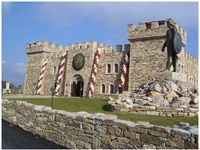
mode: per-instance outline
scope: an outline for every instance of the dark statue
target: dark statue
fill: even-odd
[[[176,72],[176,63],[178,58],[177,54],[180,53],[182,47],[181,43],[182,45],[182,40],[180,35],[177,31],[175,26],[173,25],[171,21],[167,21],[167,25],[168,29],[166,35],[166,39],[165,43],[164,43],[162,48],[161,51],[164,52],[166,46],[167,48],[167,57],[166,70],[170,70],[171,64],[173,67],[173,72]]]

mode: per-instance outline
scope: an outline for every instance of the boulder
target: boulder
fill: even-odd
[[[169,102],[162,96],[158,96],[154,98],[152,102],[155,106],[160,107],[165,107],[169,106]]]
[[[170,104],[171,107],[178,108],[179,107],[183,108],[187,108],[191,105],[189,105],[190,101],[190,98],[186,97],[177,97],[177,98],[173,100]]]
[[[169,101],[167,102],[171,102],[175,97],[178,97],[178,95],[172,90],[168,92],[165,96],[165,98]]]
[[[150,88],[151,91],[155,91],[161,93],[162,87],[161,88],[160,84],[156,83],[154,84],[152,84],[152,86]]]
[[[155,91],[151,91],[147,93],[146,92],[146,96],[152,97],[159,96],[162,94],[160,93]]]

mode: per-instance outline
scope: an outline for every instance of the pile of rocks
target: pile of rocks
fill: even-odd
[[[196,109],[192,112],[197,112],[198,110],[198,92],[196,88],[188,88],[182,83],[173,81],[156,79],[152,79],[147,82],[142,84],[141,84],[132,91],[129,97],[119,98],[121,99],[115,99],[117,100],[110,98],[110,99],[107,104],[111,106],[112,107],[109,108],[113,108],[112,106],[124,106],[126,108],[139,108],[137,107],[144,108],[149,108],[144,110],[146,110],[151,109],[149,110],[163,109],[171,109],[180,108],[181,112],[184,109]]]

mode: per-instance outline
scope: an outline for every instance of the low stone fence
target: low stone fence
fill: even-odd
[[[94,114],[90,114],[85,112],[79,112],[75,113],[67,112],[59,110],[52,110],[51,108],[39,105],[34,105],[26,102],[18,101],[6,100],[2,100],[2,118],[12,123],[21,127],[26,130],[38,135],[48,140],[53,142],[64,146],[68,148],[84,148],[88,149],[93,148],[138,148],[142,149],[149,148],[182,148],[180,149],[189,148],[198,148],[198,133],[196,127],[195,129],[187,125],[187,130],[180,128],[174,128],[158,126],[152,125],[147,122],[133,122],[117,119],[117,117],[113,115],[107,115],[98,113]]]
[[[128,107],[124,105],[119,105],[115,104],[115,105],[108,104],[108,108],[110,111],[127,112],[135,114],[142,114],[158,116],[178,116],[191,117],[198,116],[198,108],[191,108],[193,107],[187,108],[180,108],[164,107],[160,107],[160,108],[153,106],[140,106],[138,105],[131,108]]]

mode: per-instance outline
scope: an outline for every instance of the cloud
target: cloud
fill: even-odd
[[[170,18],[174,18],[177,22],[185,27],[190,27],[197,23],[198,15],[198,2],[164,2],[166,3],[160,2],[139,2],[113,3],[115,2],[109,3],[74,3],[66,2],[64,3],[39,3],[41,4],[36,3],[34,6],[34,10],[36,11],[36,15],[40,17],[41,20],[47,21],[51,24],[59,26],[67,27],[74,24],[81,23],[81,21],[86,22],[89,20],[95,22],[100,24],[98,25],[108,25],[112,27],[117,27],[126,25],[129,23],[134,23],[138,24],[138,22],[145,21],[149,21]]]
[[[12,2],[3,2],[2,5],[2,9],[3,13],[7,14],[11,12],[10,11],[12,6]]]
[[[16,74],[20,75],[24,75],[25,73],[25,69],[26,65],[24,63],[18,62],[20,63],[16,63],[13,68],[13,70]]]
[[[2,63],[3,65],[7,63],[6,62],[5,60],[2,60]]]
[[[10,65],[9,64],[5,67],[2,67],[2,79],[13,83],[19,85],[23,85],[25,76],[25,63],[21,62],[18,62],[18,63]]]

